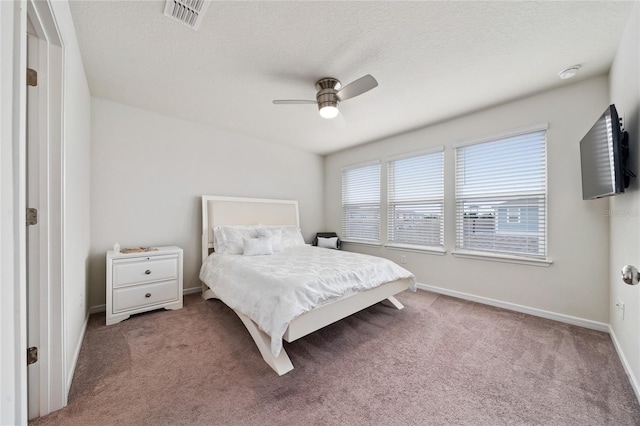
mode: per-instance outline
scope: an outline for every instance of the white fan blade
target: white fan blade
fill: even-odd
[[[273,104],[316,104],[317,106],[317,101],[313,100],[273,100]]]
[[[346,100],[362,94],[378,86],[378,83],[375,78],[368,74],[350,83],[337,92],[337,96],[340,101]]]

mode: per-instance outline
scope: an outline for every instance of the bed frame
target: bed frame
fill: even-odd
[[[202,262],[206,259],[213,250],[213,227],[224,225],[300,225],[298,201],[214,196],[202,195]],[[403,305],[393,296],[409,288],[409,280],[396,280],[366,291],[347,296],[332,302],[324,304],[299,316],[291,322],[283,337],[285,341],[290,342],[382,301],[398,309],[402,309]],[[265,333],[249,318],[238,311],[234,310],[245,326],[254,340],[264,360],[280,376],[292,370],[293,366],[283,347],[278,357],[274,357],[270,350],[271,338]],[[206,300],[219,297],[203,282],[202,287],[202,297]]]

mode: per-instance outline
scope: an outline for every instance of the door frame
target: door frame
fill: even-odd
[[[39,413],[41,417],[67,405],[68,390],[66,380],[67,373],[66,362],[66,345],[64,309],[64,271],[63,264],[64,242],[63,238],[64,162],[63,114],[64,48],[63,41],[49,0],[45,1],[27,0],[27,14],[33,25],[40,40],[38,72],[39,100],[38,120],[39,182],[39,206],[38,218],[40,230],[38,262],[39,278],[36,290],[39,294],[39,354],[40,372]]]
[[[50,0],[17,0],[9,2],[0,1],[0,51],[3,59],[0,63],[0,222],[0,302],[0,342],[3,348],[0,354],[0,424],[26,424],[28,416],[26,353],[27,343],[27,326],[26,293],[27,288],[26,253],[26,58],[27,15],[45,43],[44,74],[41,78],[46,89],[39,113],[40,119],[46,122],[45,136],[39,140],[46,148],[46,167],[40,164],[41,181],[45,189],[41,191],[41,207],[46,206],[46,215],[40,215],[40,223],[46,224],[47,232],[41,232],[40,262],[40,349],[40,416],[66,406],[68,391],[65,349],[64,288],[64,240],[63,236],[64,200],[64,104],[63,93],[64,71],[64,45]]]

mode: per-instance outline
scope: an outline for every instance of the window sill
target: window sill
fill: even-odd
[[[538,266],[543,266],[545,267],[550,265],[554,262],[549,259],[536,259],[510,255],[504,255],[492,253],[467,250],[456,250],[451,253],[457,257],[492,261]]]
[[[415,245],[403,244],[396,244],[390,243],[392,244],[385,244],[384,247],[393,250],[394,250],[423,253],[427,254],[442,255],[446,255],[446,250],[440,247],[419,246]]]
[[[382,246],[381,242],[370,242],[366,241],[348,240],[341,240],[342,245],[343,244],[349,244],[367,246],[376,247],[380,247]]]

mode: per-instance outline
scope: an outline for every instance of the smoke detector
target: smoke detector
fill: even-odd
[[[567,68],[559,72],[558,74],[561,79],[568,79],[574,77],[578,72],[582,65],[578,64]]]
[[[180,22],[184,25],[194,30],[198,30],[210,2],[205,0],[166,0],[164,12],[164,15],[173,20]]]

